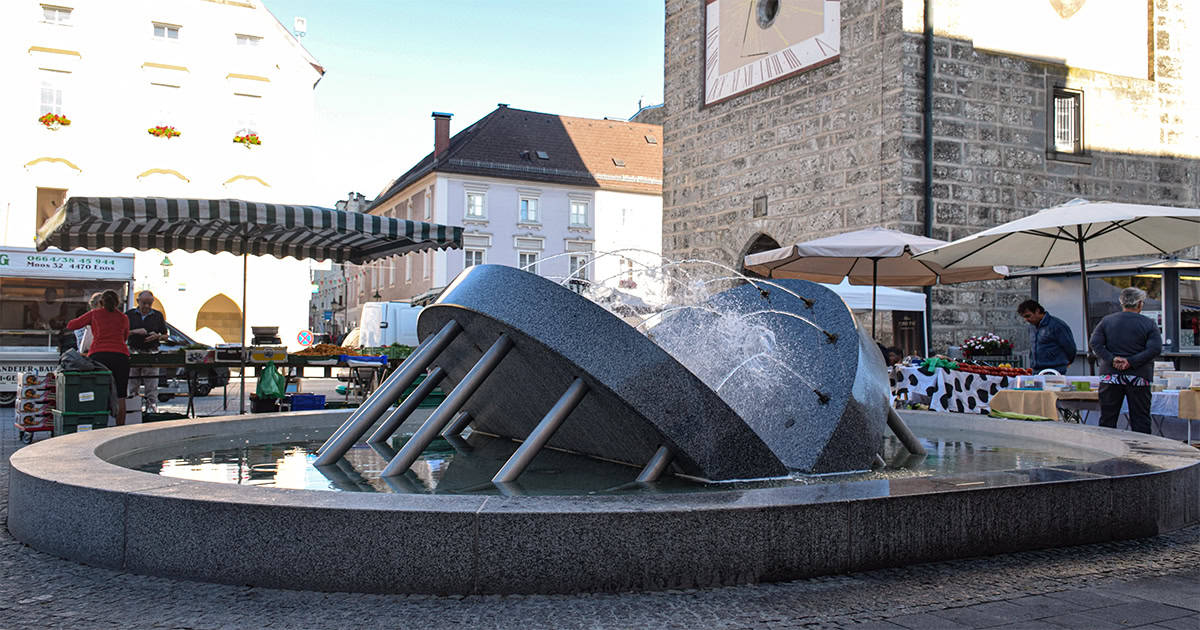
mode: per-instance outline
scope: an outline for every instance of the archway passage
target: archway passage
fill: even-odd
[[[745,267],[745,257],[749,255],[780,248],[781,246],[776,240],[765,234],[760,233],[750,240],[738,260],[738,267],[740,272],[744,275],[759,277],[759,274],[749,271]]]
[[[241,310],[235,302],[224,294],[217,294],[204,303],[197,314],[195,327],[198,331],[206,327],[213,330],[227,343],[235,343],[241,340]]]

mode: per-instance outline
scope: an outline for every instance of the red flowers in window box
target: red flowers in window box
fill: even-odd
[[[63,115],[51,113],[47,113],[38,118],[38,122],[52,130],[57,129],[61,126],[69,126],[71,123],[70,119]]]
[[[251,134],[237,135],[233,138],[233,142],[241,144],[248,148],[255,146],[261,145],[261,140],[257,134],[249,133]]]
[[[181,132],[177,130],[172,126],[159,125],[148,129],[148,133],[153,136],[158,137],[172,138],[180,136]]]

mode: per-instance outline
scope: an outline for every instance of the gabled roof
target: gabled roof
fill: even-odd
[[[394,181],[365,211],[385,204],[395,195],[432,172],[495,177],[514,180],[572,185],[627,192],[661,194],[662,162],[661,126],[622,121],[568,117],[511,108],[502,105],[472,125],[453,136],[445,153],[435,160],[432,152]]]

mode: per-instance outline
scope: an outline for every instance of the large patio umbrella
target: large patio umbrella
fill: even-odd
[[[247,255],[324,259],[358,264],[406,252],[462,247],[462,228],[319,207],[259,203],[228,199],[216,200],[159,198],[71,197],[38,231],[36,246],[39,251],[53,246],[64,250],[110,248],[117,252],[129,247],[140,250],[229,252],[243,257],[241,346],[245,346]],[[245,364],[243,360],[242,379],[244,393]]]
[[[950,270],[981,265],[1022,265],[1041,267],[1078,262],[1081,276],[1083,307],[1083,328],[1085,345],[1088,339],[1089,305],[1086,260],[1152,254],[1164,255],[1200,244],[1200,209],[1192,209],[1101,201],[1092,202],[1077,198],[1062,204],[963,238],[917,255],[916,260],[943,265]]]
[[[937,264],[916,260],[914,255],[947,243],[940,240],[879,227],[874,227],[792,245],[746,256],[743,263],[747,270],[769,278],[793,278],[836,284],[847,278],[852,285],[872,285],[872,337],[877,332],[876,287],[881,286],[929,286],[940,283],[953,283],[1003,278],[1006,270],[999,271],[990,266],[948,270]]]

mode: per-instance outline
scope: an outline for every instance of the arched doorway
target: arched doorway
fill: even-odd
[[[195,327],[197,331],[208,327],[215,332],[227,343],[235,343],[240,341],[241,337],[242,315],[241,310],[234,301],[224,294],[217,294],[204,303],[197,314]]]
[[[746,269],[744,262],[745,257],[749,255],[782,247],[776,240],[765,234],[759,233],[749,241],[748,245],[743,250],[738,259],[738,266],[739,270],[742,274],[754,277],[759,277],[759,275]]]

